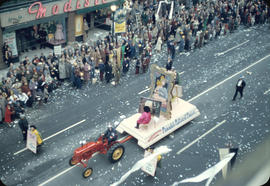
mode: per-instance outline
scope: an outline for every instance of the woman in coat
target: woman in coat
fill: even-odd
[[[7,103],[5,96],[4,98],[3,93],[0,93],[0,101],[1,115],[1,121],[0,122],[4,120],[6,107],[6,101]]]
[[[160,36],[159,36],[157,41],[156,48],[157,52],[160,52],[161,50],[162,44],[162,40]]]
[[[85,61],[83,69],[84,73],[84,81],[88,82],[90,79],[90,72],[91,68],[89,64],[86,62]]]
[[[64,55],[62,55],[58,66],[59,74],[59,79],[62,81],[67,78],[66,70],[66,66],[65,59]]]
[[[6,105],[5,116],[5,120],[4,118],[5,123],[7,123],[10,127],[11,125],[12,120],[11,117],[12,119],[12,114],[14,114],[14,112],[11,106],[11,103],[8,103],[7,107]]]

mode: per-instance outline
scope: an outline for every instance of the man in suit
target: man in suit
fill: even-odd
[[[246,84],[244,80],[244,77],[243,76],[241,77],[240,78],[237,82],[236,86],[236,90],[234,96],[232,100],[233,100],[234,102],[237,95],[239,91],[241,98],[243,97],[243,90]]]

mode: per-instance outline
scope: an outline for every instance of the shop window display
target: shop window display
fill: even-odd
[[[46,23],[42,24],[35,25],[30,27],[21,29],[16,31],[17,39],[17,43],[19,52],[27,52],[29,49],[34,50],[38,48],[44,48],[52,46],[66,43],[66,37],[64,25],[62,21],[51,21]]]
[[[54,21],[50,21],[52,22],[49,22],[47,27],[48,29],[48,43],[52,45],[57,45],[61,44],[66,43],[65,30],[65,28],[61,22]]]

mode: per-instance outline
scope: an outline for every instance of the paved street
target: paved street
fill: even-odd
[[[177,71],[182,72],[180,83],[184,89],[184,99],[197,106],[201,113],[199,117],[159,142],[154,146],[166,145],[173,150],[164,156],[162,162],[162,168],[158,168],[155,177],[148,176],[140,170],[134,173],[121,185],[171,185],[176,181],[195,176],[199,174],[219,161],[218,148],[224,147],[229,140],[239,150],[236,163],[241,163],[244,158],[269,136],[270,86],[270,38],[268,25],[247,29],[243,28],[230,35],[214,40],[199,50],[176,56],[173,66]],[[79,147],[79,140],[94,140],[105,130],[109,122],[121,121],[121,116],[127,117],[137,112],[140,97],[149,95],[148,91],[138,94],[150,86],[150,79],[149,72],[145,74],[135,75],[134,64],[126,77],[122,77],[120,86],[113,87],[109,84],[100,84],[84,86],[82,90],[75,90],[67,83],[53,93],[49,103],[29,111],[27,117],[30,124],[35,124],[40,131],[45,141],[40,154],[34,155],[29,150],[19,151],[25,147],[19,127],[9,128],[5,126],[0,126],[1,141],[0,146],[0,174],[4,183],[8,185],[31,185],[35,186],[40,184],[51,185],[108,185],[118,180],[139,160],[143,158],[144,150],[137,145],[137,141],[133,139],[124,144],[126,149],[125,155],[121,161],[115,164],[109,163],[107,157],[102,155],[96,156],[88,162],[94,170],[92,177],[86,179],[82,178],[83,167],[75,167],[70,169],[68,162],[75,148]],[[237,80],[244,74],[247,85],[244,91],[244,97],[233,102],[232,100]],[[155,54],[151,62],[164,66],[167,60],[165,48],[161,54]],[[181,150],[222,121],[224,121],[221,125],[190,147],[182,151]],[[202,185],[202,183],[189,183],[180,185]],[[220,172],[217,177],[221,177]]]

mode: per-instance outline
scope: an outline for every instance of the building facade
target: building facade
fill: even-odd
[[[48,46],[52,46],[66,44],[69,42],[73,42],[79,38],[82,38],[84,31],[84,25],[87,24],[90,29],[97,25],[96,23],[105,23],[106,18],[110,16],[110,6],[113,4],[120,6],[123,4],[124,0],[57,0],[59,1],[51,0],[43,0],[39,1],[27,0],[26,1],[10,0],[0,5],[0,42],[2,46],[5,41],[11,48],[13,57],[15,58],[22,52],[29,50],[33,50],[37,47],[45,45]],[[0,64],[4,64],[3,58],[1,57]],[[5,55],[1,49],[1,56]]]

